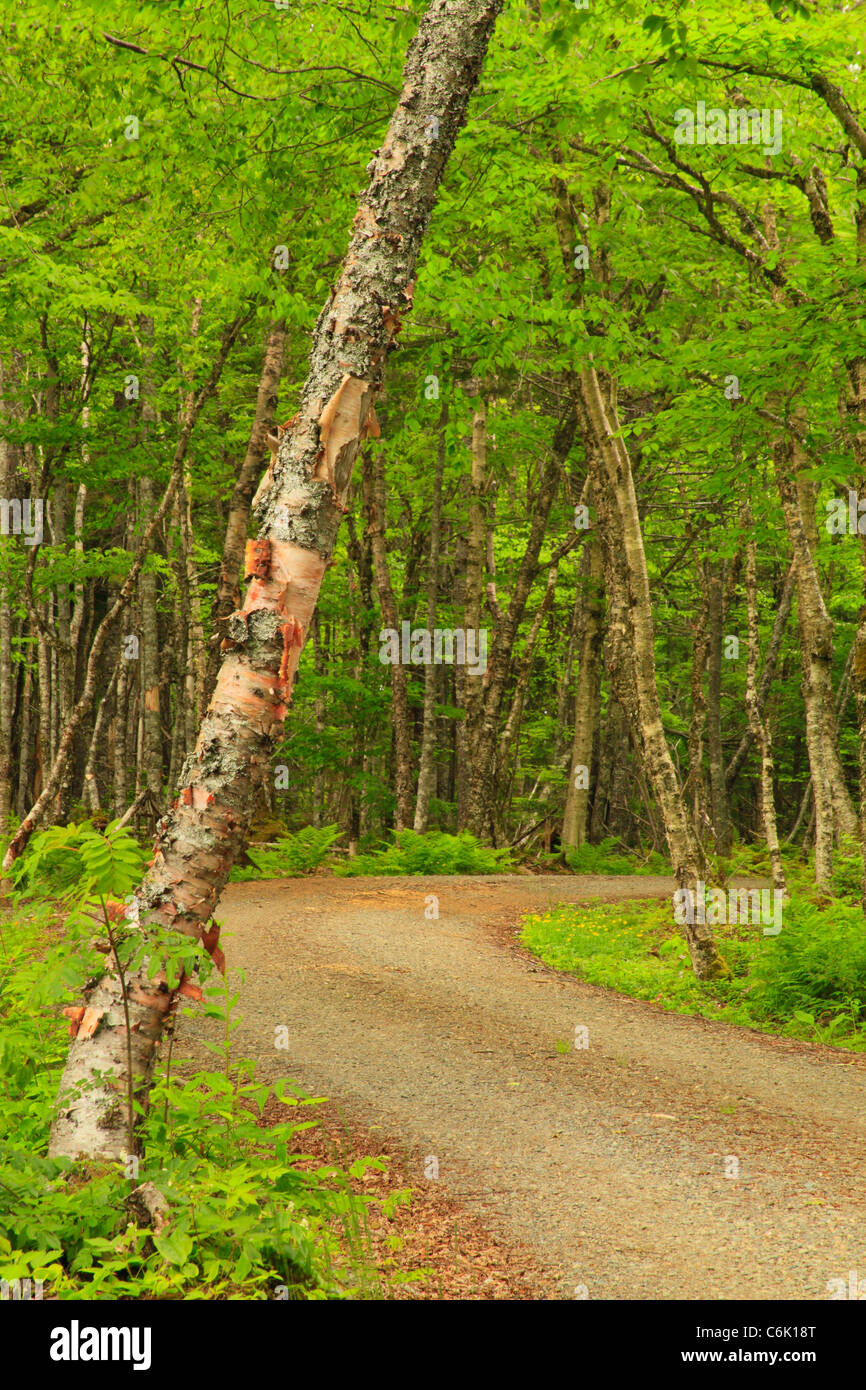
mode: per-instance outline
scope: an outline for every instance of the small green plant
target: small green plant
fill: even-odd
[[[334,824],[319,828],[312,826],[305,827],[296,833],[281,836],[273,846],[247,849],[248,858],[253,861],[251,866],[236,867],[231,870],[230,881],[235,882],[280,877],[296,877],[314,873],[327,859],[334,843],[341,834],[339,827]]]
[[[828,1022],[822,1024],[813,1013],[794,1009],[793,1020],[807,1028],[815,1041],[830,1045],[842,1040],[856,1030],[858,1019],[852,1010],[844,1010],[830,1018]]]
[[[476,838],[467,832],[452,835],[442,832],[417,833],[409,829],[395,833],[394,842],[373,853],[358,856],[334,867],[335,874],[342,876],[488,874],[506,871],[513,864],[508,849],[494,849],[480,844]]]
[[[784,926],[778,936],[766,940],[753,965],[757,1001],[773,1016],[807,1014],[809,1024],[832,1016],[846,1017],[856,1022],[866,1019],[866,931],[861,907],[840,901],[823,908],[801,896],[794,896],[784,909]]]
[[[862,910],[841,901],[822,908],[802,893],[794,893],[783,908],[784,924],[779,936],[765,937],[760,926],[741,924],[717,928],[719,946],[730,968],[729,977],[705,983],[695,980],[682,930],[674,924],[670,901],[563,906],[524,918],[521,941],[550,966],[576,974],[582,979],[684,1014],[693,1014],[860,1051],[866,1049],[866,935]]]
[[[849,837],[844,836],[834,856],[833,864],[832,881],[834,895],[851,904],[859,904],[863,888],[863,863],[859,845]]]
[[[123,897],[139,882],[150,852],[139,845],[130,832],[114,820],[102,831],[96,829],[92,821],[52,827],[36,833],[32,838],[25,853],[16,860],[11,871],[12,882],[19,897],[54,895],[60,899],[98,893]]]
[[[177,984],[184,970],[204,981],[209,964],[198,944],[128,919],[113,900],[129,892],[141,870],[141,850],[126,832],[111,826],[105,837],[87,823],[36,835],[15,872],[10,930],[0,935],[0,1280],[37,1280],[56,1299],[364,1298],[384,1295],[370,1253],[368,1210],[375,1199],[355,1192],[350,1183],[382,1160],[360,1159],[347,1170],[320,1164],[299,1150],[298,1138],[315,1123],[308,1110],[320,1103],[291,1081],[258,1082],[252,1062],[232,1060],[235,994],[225,979],[205,987],[205,1013],[220,1026],[219,1040],[204,1040],[218,1059],[213,1071],[172,1060],[171,1030],[146,1115],[135,1105],[145,1156],[117,1163],[48,1157],[49,1131],[68,1040],[60,1009],[77,998],[84,979],[105,972],[106,954],[95,949],[92,936],[102,922],[114,964],[124,974],[144,963]],[[157,1192],[160,1211],[151,1228],[137,1223],[132,1189],[147,1183]],[[42,869],[64,891],[60,899],[37,896]],[[409,1195],[400,1190],[381,1202],[387,1218]],[[269,1122],[277,1105],[286,1116]]]
[[[570,870],[576,874],[607,875],[668,874],[671,868],[662,856],[653,851],[647,859],[639,859],[632,853],[623,852],[617,837],[607,837],[596,845],[586,843],[574,849],[567,850],[564,857]]]

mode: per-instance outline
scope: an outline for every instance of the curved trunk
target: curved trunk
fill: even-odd
[[[268,436],[275,423],[275,414],[284,359],[287,333],[285,322],[281,320],[272,324],[268,335],[258,389],[255,414],[244,458],[238,473],[230,502],[215,602],[212,617],[215,631],[214,646],[209,656],[205,694],[209,701],[216,682],[220,663],[219,642],[223,639],[228,618],[241,603],[240,580],[244,549],[247,537],[252,500],[266,460],[269,456]]]
[[[588,450],[594,467],[599,470],[593,494],[607,487],[610,510],[618,528],[613,542],[621,542],[628,588],[628,610],[634,656],[635,694],[644,764],[660,808],[678,889],[695,892],[697,884],[707,876],[703,851],[686,815],[675,770],[662,725],[655,670],[654,633],[648,572],[630,460],[621,435],[612,386],[606,404],[596,369],[590,364],[580,372],[581,396],[596,448]],[[708,923],[684,923],[695,976],[702,980],[726,973]]]

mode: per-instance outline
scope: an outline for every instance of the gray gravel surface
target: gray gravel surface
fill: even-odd
[[[236,1053],[258,1059],[261,1078],[295,1078],[311,1093],[335,1098],[346,1115],[398,1138],[413,1156],[410,1180],[424,1182],[424,1159],[436,1156],[440,1181],[506,1239],[531,1247],[557,1297],[667,1299],[826,1299],[829,1279],[866,1278],[866,1059],[704,1020],[677,1016],[549,970],[516,946],[519,916],[561,902],[667,896],[675,885],[665,878],[495,877],[282,880],[234,885],[225,894],[219,912],[230,969],[242,968]],[[201,1039],[218,1036],[217,1026],[200,1017],[182,1024],[181,1049],[205,1060]],[[288,1027],[289,1051],[275,1048],[275,1028]],[[573,1047],[576,1024],[588,1028],[588,1048]],[[439,920],[424,917],[430,893],[438,897]]]

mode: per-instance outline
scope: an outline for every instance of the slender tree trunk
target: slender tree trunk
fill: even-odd
[[[38,733],[39,745],[37,759],[37,774],[40,800],[44,788],[48,782],[52,762],[51,741],[51,656],[49,643],[40,630],[37,643],[39,710],[39,729]],[[43,813],[47,815],[50,802],[50,795],[44,802]],[[4,863],[4,868],[10,867]]]
[[[190,617],[188,575],[181,547],[174,550],[173,565],[177,590],[177,600],[173,616],[174,620],[175,663],[177,672],[178,694],[178,742],[180,746],[180,764],[194,749],[197,733],[195,714],[196,697],[195,692],[194,659]],[[176,498],[174,511],[176,538],[180,536],[181,525]],[[177,783],[171,783],[171,792]]]
[[[193,680],[194,716],[197,726],[206,709],[207,665],[208,652],[204,632],[203,612],[198,572],[194,552],[194,537],[191,504],[191,475],[186,468],[183,482],[179,488],[177,503],[189,615],[190,668]]]
[[[708,662],[707,701],[707,737],[710,798],[716,852],[721,855],[729,855],[732,843],[732,829],[729,815],[722,748],[721,713],[723,616],[724,577],[720,563],[708,561],[706,565]]]
[[[815,807],[815,879],[818,887],[830,888],[835,825],[833,784],[834,768],[827,747],[827,714],[832,715],[833,703],[832,680],[833,624],[824,604],[806,534],[793,477],[793,450],[789,439],[776,443],[775,454],[777,479],[792,547],[797,584],[803,697],[805,709],[806,737]]]
[[[591,462],[594,495],[609,532],[605,555],[612,557],[613,548],[621,548],[621,561],[612,565],[612,578],[624,574],[628,596],[620,595],[616,623],[624,625],[634,657],[619,661],[625,680],[622,693],[617,692],[632,726],[633,745],[642,751],[643,763],[661,811],[667,842],[679,889],[694,892],[706,875],[706,860],[684,806],[675,769],[662,726],[655,667],[653,618],[647,566],[630,457],[621,433],[614,380],[606,375],[604,390],[591,357],[580,369],[578,379],[583,415],[590,437],[587,453]],[[563,267],[577,305],[583,305],[584,272],[575,269],[573,261],[577,210],[562,180],[554,177],[555,215]],[[700,980],[727,973],[708,923],[684,923],[694,972]],[[603,226],[610,214],[610,193],[603,185],[594,190],[594,223]],[[602,246],[597,257],[598,284],[606,285],[609,274],[608,255]],[[610,645],[622,654],[625,644],[618,636]],[[614,606],[612,602],[610,629],[614,628]]]
[[[863,871],[861,902],[866,914],[866,605],[861,610],[855,639],[852,669],[852,682],[855,690],[859,738],[859,806],[858,831]],[[866,484],[866,354],[860,354],[846,363],[849,390],[847,415],[851,422],[852,442],[855,470],[861,497]],[[857,197],[855,205],[856,245],[856,263],[861,275],[866,267],[866,168],[862,160],[856,165]],[[866,588],[866,538],[861,544],[864,584]]]
[[[374,578],[373,539],[369,525],[363,529],[359,539],[351,508],[347,508],[347,553],[357,575],[357,585],[350,569],[348,578],[353,600],[350,612],[352,674],[360,686],[369,665],[375,615],[373,596]],[[355,717],[351,762],[347,770],[351,824],[350,829],[350,845],[358,846],[366,824],[365,776],[368,766],[368,718],[362,709]]]
[[[860,799],[858,833],[862,867],[861,890],[861,905],[866,915],[866,603],[860,612],[855,642],[855,656],[853,668],[853,681],[855,693],[859,735],[859,791]],[[864,573],[866,573],[866,557],[864,557]]]
[[[59,714],[62,695],[57,647],[49,642],[48,655],[48,684],[47,699],[49,715],[50,747],[51,764],[56,759],[60,734]],[[57,604],[56,597],[52,592],[49,596],[46,608],[46,626],[50,632],[57,623]],[[56,802],[51,808],[51,818],[56,821]],[[54,791],[55,797],[60,788],[59,779]]]
[[[185,716],[184,712],[186,668],[184,658],[187,649],[184,641],[185,633],[179,630],[180,624],[176,620],[175,627],[174,656],[174,699],[172,711],[168,780],[167,784],[169,797],[173,796],[177,787],[181,769],[187,750],[185,735]]]
[[[536,646],[545,619],[550,609],[555,590],[559,566],[554,565],[549,568],[545,591],[528,632],[523,652],[517,664],[517,674],[509,711],[499,739],[497,754],[497,782],[500,787],[506,784],[511,746],[519,746],[519,734],[526,694],[532,670]]]
[[[625,716],[614,694],[610,694],[607,704],[606,719],[600,721],[601,735],[599,740],[598,769],[592,791],[592,807],[590,819],[589,838],[590,843],[598,843],[605,837],[611,785],[619,747],[628,737]]]
[[[486,537],[484,489],[487,466],[487,406],[484,397],[473,413],[471,440],[468,513],[463,572],[463,627],[468,632],[480,632],[484,592],[484,568],[486,552]],[[485,675],[470,673],[466,667],[455,666],[454,677],[458,702],[465,712],[465,717],[457,725],[458,822],[463,827],[469,826],[472,819],[470,785],[471,781],[470,770],[480,756],[490,756],[478,747]]]
[[[12,656],[13,624],[9,590],[5,582],[0,579],[0,834],[5,834],[13,802],[13,734],[15,703],[15,683]],[[8,500],[15,495],[15,468],[13,448],[0,436],[0,496]],[[15,542],[2,536],[0,547],[9,549]],[[3,377],[0,373],[0,390],[3,384]]]
[[[188,409],[175,452],[171,478],[158,508],[142,536],[134,561],[113,603],[99,625],[90,650],[82,691],[65,729],[49,773],[43,755],[44,783],[38,797],[11,840],[3,861],[3,868],[7,870],[23,850],[60,786],[79,729],[89,713],[96,695],[97,679],[105,646],[114,623],[131,599],[150,547],[161,523],[171,506],[180,478],[191,434],[202,407],[215,388],[231,346],[245,319],[240,317],[225,331],[219,354],[208,379]],[[42,682],[42,646],[40,640],[40,686]]]
[[[757,706],[759,715],[763,718],[765,707],[776,672],[785,632],[790,615],[795,585],[795,566],[790,564],[779,601],[757,693]],[[726,770],[726,780],[729,792],[750,750],[754,737],[751,726],[747,725],[736,751]]]
[[[600,462],[603,471],[594,481],[594,496],[606,487],[619,526],[615,540],[621,543],[629,584],[628,605],[633,643],[637,709],[644,763],[661,811],[669,851],[679,889],[696,892],[698,882],[706,879],[706,861],[684,809],[676,774],[663,729],[656,681],[653,620],[646,558],[629,456],[621,432],[612,391],[606,405],[595,366],[585,365],[580,374],[581,395],[596,447],[589,455]],[[684,926],[695,975],[702,980],[726,973],[708,923],[685,922]]]
[[[778,837],[773,779],[774,771],[772,744],[769,725],[760,710],[757,685],[757,670],[759,655],[756,549],[754,539],[747,544],[745,580],[748,616],[748,652],[746,686],[746,708],[754,739],[758,745],[761,761],[761,810],[764,833],[770,857],[774,888],[783,891],[787,888]]]
[[[142,924],[155,921],[201,939],[214,952],[219,929],[206,930],[234,859],[245,839],[257,792],[270,764],[274,739],[281,735],[297,663],[334,544],[355,457],[364,434],[373,397],[382,382],[388,346],[399,326],[398,310],[411,300],[417,259],[440,182],[481,69],[502,0],[433,0],[407,53],[402,92],[382,146],[369,166],[370,182],[359,206],[342,274],[317,323],[306,384],[294,426],[281,440],[272,484],[258,502],[263,529],[259,540],[249,545],[245,571],[251,581],[242,610],[229,619],[227,651],[193,759],[189,761],[179,799],[160,824],[153,864],[137,893]],[[72,1040],[49,1149],[53,1155],[119,1157],[126,1148],[126,1117],[113,1085],[98,1079],[100,1073],[127,1076],[122,984],[109,973],[86,995],[100,1022],[92,1038]],[[125,981],[133,1041],[133,1083],[141,1106],[147,1103],[155,1053],[174,994],[163,979],[151,980],[143,968]]]
[[[326,781],[324,768],[319,767],[315,774],[313,784],[313,823],[316,828],[320,828],[325,824],[326,796]],[[325,663],[322,650],[321,625],[318,613],[314,613],[311,628],[313,647],[314,664],[317,676],[322,677],[325,671]],[[314,725],[317,738],[322,738],[326,725],[326,704],[324,692],[317,687],[314,703]]]
[[[578,650],[582,621],[585,594],[579,583],[575,587],[575,592],[565,657],[561,664],[557,679],[556,728],[554,744],[553,766],[567,770],[566,753],[566,743],[570,744],[574,724],[573,701],[571,695],[575,656]],[[597,536],[592,536],[589,542],[590,546],[598,544]],[[571,732],[566,732],[566,724],[571,725]],[[601,653],[599,668],[601,672]]]
[[[142,768],[144,784],[158,801],[162,799],[162,737],[159,692],[159,647],[157,613],[158,581],[156,572],[145,567],[139,577],[139,607],[141,618],[141,636],[138,666],[143,724]],[[139,480],[140,520],[147,524],[153,513],[153,485],[150,477],[144,476]]]
[[[57,726],[62,729],[68,721],[74,700],[74,674],[70,639],[71,607],[68,583],[59,583],[53,592],[55,606],[53,654],[56,664]],[[67,540],[67,529],[69,498],[69,483],[65,480],[59,480],[54,487],[51,511],[53,544],[60,550],[64,550]],[[53,739],[53,749],[57,745]]]
[[[482,696],[476,734],[472,741],[468,804],[467,828],[479,838],[495,838],[494,811],[496,796],[496,752],[499,723],[517,634],[538,569],[538,559],[545,536],[550,512],[575,435],[576,417],[570,401],[557,426],[542,467],[536,492],[529,534],[519,566],[510,603],[497,630],[496,639],[488,656],[487,670],[483,678]]]
[[[91,815],[97,813],[101,806],[97,773],[99,761],[103,754],[109,720],[109,713],[114,703],[114,698],[119,678],[122,655],[115,665],[111,679],[99,706],[91,737],[84,769],[83,788],[83,797],[86,808]]]
[[[791,548],[797,588],[803,695],[806,720],[806,741],[812,779],[815,819],[815,879],[819,887],[829,888],[834,843],[842,834],[856,835],[857,821],[847,789],[838,749],[832,694],[833,623],[824,601],[817,568],[817,528],[815,518],[815,487],[808,475],[808,461],[796,430],[775,441],[773,452],[776,477]],[[774,206],[768,200],[763,207],[764,234],[771,249],[778,252],[779,243]],[[804,409],[798,406],[792,414],[800,430],[805,428]],[[814,180],[810,190],[804,189],[814,208]],[[773,289],[774,302],[782,299],[782,289]]]
[[[580,589],[583,596],[583,612],[581,622],[579,667],[570,769],[561,836],[562,850],[575,849],[587,842],[590,799],[589,773],[591,769],[593,747],[598,725],[601,697],[601,662],[603,630],[602,558],[598,536],[593,531],[585,555]]]
[[[113,800],[115,817],[121,817],[126,810],[128,786],[127,759],[127,725],[129,706],[131,675],[130,663],[121,650],[115,708],[114,733]]]
[[[388,666],[391,684],[395,763],[394,784],[396,801],[395,814],[395,828],[398,832],[411,826],[413,817],[412,741],[408,699],[408,673],[402,661],[401,625],[389,570],[385,537],[386,519],[386,499],[383,455],[379,452],[374,460],[365,452],[362,457],[362,476],[368,532],[372,550],[373,566],[384,627],[397,632],[401,659]]]
[[[428,827],[430,800],[435,788],[436,778],[435,760],[437,741],[436,703],[440,667],[430,662],[425,669],[425,680],[421,747],[414,819],[414,831],[424,833]],[[444,398],[440,414],[436,469],[434,477],[430,529],[429,563],[427,585],[427,630],[432,633],[436,625],[438,603],[441,535],[442,490],[446,449],[446,431],[448,420],[448,400]]]
[[[689,770],[684,789],[684,798],[691,801],[692,822],[695,836],[698,840],[702,839],[709,820],[706,809],[706,788],[704,774],[703,751],[707,712],[707,703],[704,688],[704,680],[708,656],[708,597],[706,586],[701,584],[701,608],[694,629],[694,643],[691,670],[691,709],[688,742]]]
[[[33,792],[32,782],[33,768],[33,749],[31,737],[33,684],[33,669],[28,661],[24,678],[19,729],[20,748],[19,755],[16,813],[20,820],[24,817]]]

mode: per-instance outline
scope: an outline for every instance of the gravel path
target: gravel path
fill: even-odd
[[[247,972],[240,993],[236,1054],[259,1058],[262,1078],[293,1077],[312,1094],[333,1096],[346,1114],[400,1138],[419,1159],[410,1180],[424,1182],[423,1157],[436,1156],[440,1182],[508,1239],[526,1245],[549,1274],[554,1296],[626,1299],[826,1299],[828,1280],[866,1277],[866,1059],[669,1013],[556,973],[526,955],[514,943],[519,915],[561,902],[666,896],[674,890],[667,878],[496,877],[280,880],[232,886],[219,909],[228,961]],[[218,1033],[209,1019],[184,1023],[183,1050],[207,1058],[198,1040]],[[588,1028],[588,1049],[573,1048],[576,1024]],[[275,1048],[275,1028],[288,1027],[289,1051]],[[424,918],[429,894],[438,896],[439,920]]]

